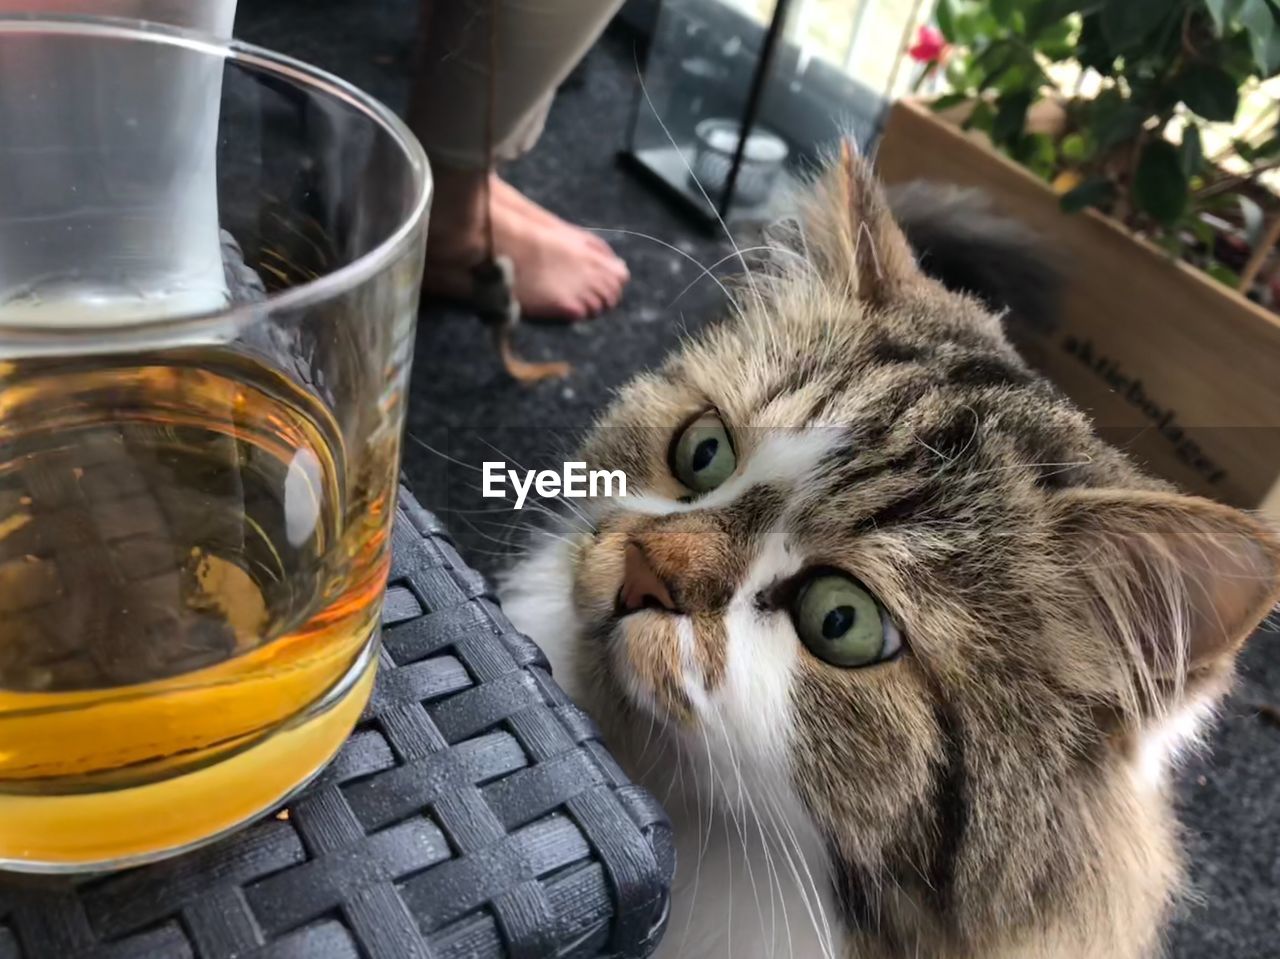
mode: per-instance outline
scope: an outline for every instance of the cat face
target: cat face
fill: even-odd
[[[586,442],[589,465],[626,471],[631,496],[593,504],[595,531],[573,547],[569,585],[584,649],[620,727],[656,727],[680,748],[706,751],[717,772],[707,785],[727,807],[790,809],[820,838],[845,925],[885,942],[918,942],[923,928],[935,943],[965,949],[1086,916],[1102,875],[1143,875],[1152,892],[1114,921],[1155,928],[1174,866],[1164,808],[1144,765],[1158,731],[1216,696],[1238,646],[1276,600],[1280,547],[1259,522],[1225,507],[1172,493],[1095,437],[1085,417],[1026,367],[1003,338],[998,320],[971,300],[948,293],[921,275],[868,174],[848,157],[822,184],[804,228],[808,262],[743,285],[744,313],[627,387]]]

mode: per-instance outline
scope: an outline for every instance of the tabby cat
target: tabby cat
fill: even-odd
[[[629,496],[585,503],[590,529],[539,548],[510,572],[502,592],[508,616],[545,648],[561,683],[594,717],[623,764],[667,805],[676,829],[680,867],[661,957],[841,957],[845,959],[1136,959],[1156,955],[1182,872],[1167,771],[1226,689],[1238,648],[1280,598],[1280,540],[1259,518],[1169,489],[1096,437],[1087,418],[1021,361],[988,308],[925,277],[866,165],[848,153],[817,183],[794,249],[743,283],[740,314],[626,387],[585,442],[588,465],[626,471]]]

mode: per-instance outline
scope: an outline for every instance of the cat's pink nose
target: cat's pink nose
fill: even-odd
[[[618,599],[618,604],[621,612],[628,613],[643,609],[664,609],[670,612],[680,612],[669,589],[655,570],[645,552],[636,544],[632,542],[625,547],[623,580]]]

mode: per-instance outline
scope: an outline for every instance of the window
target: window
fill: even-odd
[[[839,68],[865,86],[895,96],[905,92],[915,77],[909,61],[904,62],[904,51],[916,28],[931,18],[933,4],[924,0],[792,0],[786,32],[787,39],[802,49],[807,56],[818,58]],[[727,5],[763,23],[772,18],[777,5],[776,0],[721,0]]]

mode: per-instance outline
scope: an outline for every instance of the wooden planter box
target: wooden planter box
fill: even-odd
[[[880,174],[890,184],[922,179],[981,188],[999,209],[1044,235],[1068,278],[1062,323],[1055,331],[1023,346],[1026,356],[1093,417],[1101,434],[1183,489],[1243,507],[1259,508],[1280,520],[1280,317],[1134,236],[1116,222],[1093,211],[1072,215],[1061,213],[1057,197],[1043,181],[993,149],[983,135],[964,132],[919,102],[903,101],[894,105],[877,155]]]

